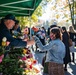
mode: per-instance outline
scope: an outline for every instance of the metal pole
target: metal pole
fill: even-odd
[[[30,26],[30,40],[31,38],[31,16],[29,16]]]

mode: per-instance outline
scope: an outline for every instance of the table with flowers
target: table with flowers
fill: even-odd
[[[12,48],[9,50],[5,50],[5,49],[7,45],[6,40],[4,37],[2,44],[2,46],[0,46],[0,75],[15,75],[13,74],[18,75],[43,75],[42,72],[43,67],[41,64],[40,65],[36,59],[35,60],[34,54],[31,49],[32,48]],[[7,56],[4,56],[5,55]]]

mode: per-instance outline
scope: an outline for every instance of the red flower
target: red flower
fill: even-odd
[[[37,60],[35,60],[34,59],[33,64],[36,64],[37,62]]]
[[[26,60],[26,57],[22,57],[21,60]]]
[[[32,69],[32,65],[33,64],[29,65],[29,68]]]

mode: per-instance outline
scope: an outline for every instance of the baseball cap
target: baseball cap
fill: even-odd
[[[18,20],[16,20],[14,15],[12,14],[7,14],[4,19],[8,19],[12,20],[16,22]]]

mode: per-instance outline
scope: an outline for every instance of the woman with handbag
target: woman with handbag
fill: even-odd
[[[69,37],[68,33],[66,29],[67,28],[63,26],[62,29],[62,40],[65,45],[66,55],[65,53],[64,64],[64,70],[67,71],[67,65],[70,61],[71,62],[70,50],[69,47]]]
[[[72,38],[72,42],[73,44],[70,48],[71,53],[72,51],[72,62],[75,62],[74,58],[75,60],[74,56],[75,57],[74,51],[76,50],[74,47],[75,47],[75,43],[76,33],[73,26],[69,26],[69,32],[68,30],[69,34],[71,40]]]

